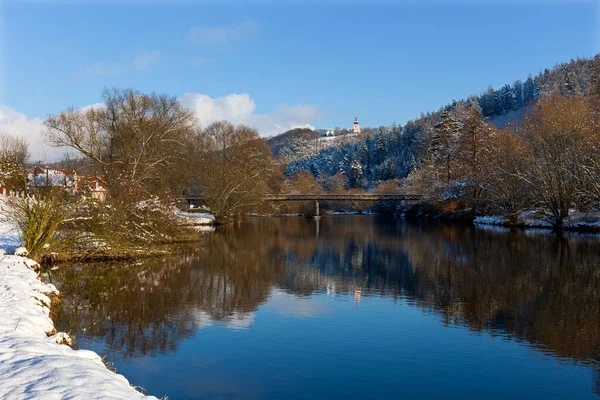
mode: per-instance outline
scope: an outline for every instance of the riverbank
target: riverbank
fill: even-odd
[[[479,215],[469,208],[456,210],[452,212],[445,212],[428,205],[418,204],[420,205],[414,205],[404,210],[403,217],[410,220],[429,220],[463,224],[484,225],[500,226],[510,228],[556,230],[548,220],[547,216],[540,210],[532,209],[521,212],[514,220],[502,215]],[[571,210],[568,217],[564,219],[562,231],[580,233],[600,233],[600,212],[596,212],[584,213]]]
[[[512,228],[531,229],[548,229],[553,230],[554,228],[551,223],[546,220],[542,212],[535,210],[529,210],[520,213],[514,221],[509,220],[508,218],[500,215],[492,215],[475,217],[473,221],[474,225],[492,225]],[[600,233],[600,213],[583,213],[571,211],[568,217],[564,220],[562,230],[569,232],[592,233]]]
[[[8,216],[5,209],[0,209],[0,382],[0,397],[13,399],[54,398],[93,399],[157,399],[151,396],[145,396],[134,388],[125,377],[108,370],[99,355],[89,350],[74,350],[68,344],[72,341],[68,334],[57,332],[50,317],[52,298],[59,294],[54,285],[44,283],[39,279],[38,264],[28,258],[10,255],[19,245],[18,227]]]
[[[149,243],[138,241],[119,243],[107,243],[102,239],[89,234],[82,241],[73,243],[68,246],[61,246],[46,254],[40,262],[43,265],[57,263],[87,261],[91,262],[98,261],[130,261],[163,256],[177,250],[179,246],[197,242],[201,233],[213,231],[216,224],[214,216],[205,212],[187,212],[172,206],[167,217],[181,229],[176,235],[160,240],[155,240]]]

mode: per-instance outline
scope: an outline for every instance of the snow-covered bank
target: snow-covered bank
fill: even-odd
[[[474,224],[479,225],[491,225],[508,227],[512,226],[526,228],[535,228],[552,229],[552,224],[546,220],[544,214],[537,210],[528,210],[519,214],[515,222],[511,223],[508,218],[500,215],[481,216],[474,219]],[[583,213],[571,211],[563,223],[564,230],[594,232],[600,232],[600,213]]]
[[[77,399],[132,399],[149,398],[134,389],[123,375],[116,374],[106,368],[98,354],[85,350],[74,350],[67,345],[58,343],[71,340],[65,333],[55,333],[54,325],[49,315],[51,302],[49,295],[58,293],[53,285],[41,282],[36,271],[37,264],[33,260],[13,255],[0,255],[0,398],[17,399],[60,399],[64,398]],[[17,227],[7,215],[7,200],[0,195],[0,253],[13,251],[19,244]]]
[[[6,196],[0,195],[0,254],[12,254],[16,248],[20,247],[19,229],[15,221],[11,216],[9,211],[10,209],[8,202],[8,198]]]
[[[324,212],[324,214],[335,215],[375,215],[376,213],[370,210],[360,211],[330,211],[328,210]]]
[[[0,329],[0,397],[14,399],[72,398],[89,399],[137,399],[145,397],[129,385],[126,378],[107,369],[98,354],[85,350],[73,350],[69,346],[57,343],[68,337],[59,333],[49,337],[46,333],[53,332],[54,327],[49,315],[50,294],[57,292],[53,285],[42,283],[33,269],[35,262],[23,257],[6,255],[0,257]]]
[[[216,224],[215,218],[211,213],[190,212],[182,211],[178,209],[174,211],[184,225],[193,226],[208,226]]]

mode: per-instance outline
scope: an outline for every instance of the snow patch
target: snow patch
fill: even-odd
[[[477,217],[473,220],[474,224],[487,225],[497,225],[501,226],[506,224],[508,221],[505,217],[498,215],[492,215],[488,216],[483,216]]]
[[[192,212],[181,211],[181,210],[175,208],[174,212],[180,219],[182,224],[187,225],[197,226],[208,225],[215,225],[216,221],[214,216],[210,213]]]
[[[563,227],[567,230],[584,230],[592,232],[600,232],[600,212],[581,213],[570,209],[569,216],[563,221]],[[547,214],[540,210],[531,209],[521,212],[518,216],[514,226],[529,228],[536,228],[553,229],[552,225],[548,220]],[[474,224],[478,225],[513,226],[506,217],[499,215],[489,215],[487,216],[479,216],[474,219]]]
[[[11,214],[11,209],[9,202],[9,198],[3,195],[0,195],[0,253],[5,254],[11,254],[20,246],[19,229]]]
[[[24,247],[19,247],[14,251],[14,255],[24,257],[28,256],[29,254],[28,250]]]
[[[592,231],[600,231],[600,212],[583,213],[579,212],[571,211],[568,218],[564,222],[564,227],[568,229],[586,229]]]

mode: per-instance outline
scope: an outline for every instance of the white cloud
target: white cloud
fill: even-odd
[[[259,32],[259,28],[260,24],[254,20],[245,20],[235,25],[223,27],[191,27],[188,32],[187,37],[187,42],[191,44],[215,46],[216,45],[223,45],[245,38],[257,36]]]
[[[231,94],[216,98],[212,98],[206,95],[195,93],[188,93],[179,99],[183,105],[193,110],[196,114],[203,127],[215,121],[226,120],[236,124],[244,124],[258,130],[262,136],[268,136],[284,132],[290,129],[301,127],[314,128],[311,124],[320,119],[325,115],[313,105],[281,105],[275,108],[272,112],[264,114],[257,114],[255,101],[247,94]],[[16,135],[28,141],[31,155],[30,161],[34,162],[39,161],[53,162],[62,159],[65,154],[74,152],[66,148],[59,148],[48,146],[44,136],[45,129],[42,118],[31,118],[11,108],[0,105],[0,131]],[[92,107],[103,107],[103,104],[97,103],[80,108],[86,110]]]
[[[202,126],[206,126],[213,122],[221,120],[227,120],[235,124],[244,124],[258,130],[262,136],[268,136],[284,132],[290,129],[301,127],[314,128],[311,124],[320,119],[325,115],[313,105],[279,105],[273,112],[266,114],[255,114],[256,105],[253,99],[247,94],[231,94],[216,98],[212,98],[206,95],[195,93],[187,93],[179,99],[184,106],[194,110]]]
[[[55,148],[47,145],[43,136],[45,129],[43,125],[43,120],[39,118],[34,118],[30,119],[25,115],[13,109],[0,105],[0,132],[12,134],[25,139],[29,144],[29,150],[31,154],[30,161],[48,161],[50,162],[60,160],[68,151],[63,148]]]
[[[146,70],[161,57],[161,53],[157,51],[152,51],[148,52],[145,52],[135,55],[132,59],[127,62],[107,65],[102,63],[97,64],[83,68],[77,73],[77,77],[90,76],[106,76],[117,75],[129,71],[139,71]]]

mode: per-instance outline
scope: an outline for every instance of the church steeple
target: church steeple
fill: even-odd
[[[355,117],[355,119],[353,129],[353,133],[356,134],[360,134],[360,128],[358,120],[358,117]]]

